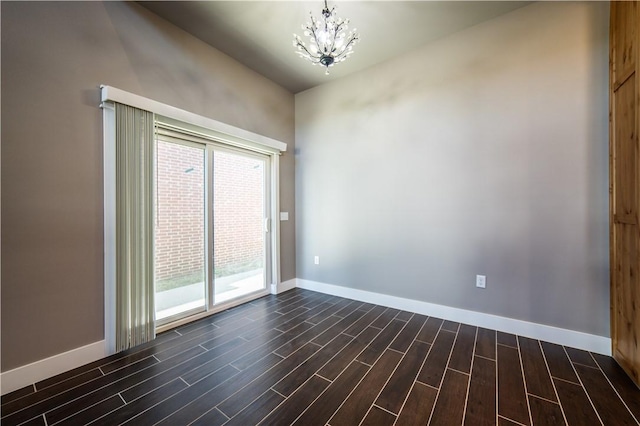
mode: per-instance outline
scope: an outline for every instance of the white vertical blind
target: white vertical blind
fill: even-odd
[[[153,209],[154,121],[154,113],[117,103],[115,104],[116,138],[116,322],[116,339],[115,350],[120,351],[151,340],[155,338],[154,303],[154,236]]]

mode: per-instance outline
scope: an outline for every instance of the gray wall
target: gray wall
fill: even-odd
[[[281,159],[281,210],[290,212],[290,221],[282,223],[282,280],[295,278],[294,167],[294,100],[292,94],[135,4],[115,2],[42,2],[2,2],[2,226],[2,371],[7,370],[103,339],[103,225],[102,114],[99,108],[99,83],[107,84],[288,143],[290,150]]]
[[[525,7],[440,40],[411,53],[346,78],[296,95],[296,156],[297,270],[299,278],[398,296],[601,335],[609,336],[608,240],[608,3],[542,2]],[[475,274],[487,274],[487,289],[475,289]],[[320,255],[320,265],[313,265],[313,255]]]

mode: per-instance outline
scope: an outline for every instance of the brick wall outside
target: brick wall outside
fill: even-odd
[[[175,144],[158,142],[157,150],[156,280],[159,282],[185,278],[190,283],[197,279],[203,279],[204,259],[204,155],[202,150]],[[223,276],[261,267],[264,243],[263,222],[263,163],[257,160],[217,151],[214,155],[214,250],[216,276]]]
[[[263,186],[264,163],[258,160],[224,152],[215,152],[214,157],[214,262],[217,277],[259,268],[263,266],[264,239],[264,221]]]

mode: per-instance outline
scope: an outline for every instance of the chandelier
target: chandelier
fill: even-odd
[[[335,13],[335,7],[328,9],[327,0],[325,0],[325,5],[322,11],[322,15],[319,19],[315,19],[311,11],[311,21],[301,26],[305,36],[309,37],[309,46],[307,46],[298,35],[294,34],[293,46],[297,48],[296,53],[303,58],[308,60],[314,65],[320,65],[326,68],[325,74],[329,74],[329,68],[335,64],[344,61],[352,54],[353,45],[359,40],[359,36],[356,32],[355,28],[347,33],[349,20],[337,17]]]

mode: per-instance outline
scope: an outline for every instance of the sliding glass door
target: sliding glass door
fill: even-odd
[[[228,148],[214,143],[200,144],[174,138],[162,137],[157,142],[156,175],[156,231],[155,254],[156,294],[156,320],[160,326],[178,319],[211,310],[235,300],[264,292],[270,273],[269,215],[270,161],[269,156],[245,150]]]
[[[212,257],[215,295],[214,299],[217,304],[264,289],[265,285],[267,259],[266,252],[267,244],[266,232],[268,212],[266,202],[267,161],[269,157],[249,154],[239,151],[226,151],[221,149],[211,148],[213,152],[213,246]]]
[[[155,237],[155,298],[156,320],[159,324],[170,318],[203,311],[207,308],[206,261],[206,216],[206,148],[196,144],[178,143],[158,141],[156,152],[156,204]]]

